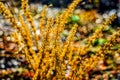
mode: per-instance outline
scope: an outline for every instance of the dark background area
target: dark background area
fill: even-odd
[[[120,0],[83,0],[78,6],[77,8],[79,8],[87,10],[93,10],[94,9],[98,11],[98,13],[103,14],[107,12],[107,14],[113,10],[116,11],[116,14],[120,13],[119,12],[119,8]],[[38,3],[39,2],[43,4],[44,6],[44,4],[47,5],[48,5],[52,4],[54,8],[55,7],[60,8],[65,8],[74,0],[30,0],[30,3]],[[113,22],[113,25],[120,26],[120,16],[117,15],[117,19]]]

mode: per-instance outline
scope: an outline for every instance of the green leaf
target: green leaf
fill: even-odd
[[[74,21],[74,23],[79,21],[81,19],[76,15],[72,15],[71,19],[73,23]]]
[[[101,46],[108,41],[107,40],[107,39],[100,38],[99,40],[98,38],[98,44]]]

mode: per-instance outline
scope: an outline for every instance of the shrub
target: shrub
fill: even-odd
[[[30,67],[33,71],[34,73],[33,80],[41,80],[46,79],[50,80],[65,79],[79,80],[84,79],[88,79],[89,77],[88,73],[95,67],[96,67],[99,61],[105,59],[105,55],[108,54],[113,54],[114,49],[113,51],[111,48],[112,47],[117,43],[116,40],[117,37],[120,37],[120,30],[116,31],[115,33],[108,37],[108,39],[101,44],[100,42],[100,47],[95,53],[88,56],[88,54],[96,39],[100,38],[103,34],[103,30],[107,27],[105,26],[108,25],[116,18],[115,15],[110,16],[110,18],[106,19],[106,20],[91,36],[87,38],[87,42],[85,46],[79,45],[77,49],[73,46],[74,40],[74,36],[76,33],[78,27],[79,26],[75,23],[69,33],[65,42],[63,43],[61,39],[61,34],[65,28],[67,22],[69,17],[71,16],[74,10],[77,5],[82,0],[74,0],[69,6],[62,14],[57,16],[54,18],[51,17],[49,18],[46,17],[47,12],[46,11],[47,6],[44,6],[44,7],[40,15],[41,16],[40,21],[39,27],[35,26],[33,17],[31,15],[28,4],[28,0],[22,0],[21,11],[17,20],[8,8],[7,9],[1,1],[0,4],[0,8],[1,12],[6,18],[10,20],[14,29],[14,32],[12,36],[14,38],[14,42],[20,47],[22,52],[26,57],[27,62],[28,62]],[[39,29],[40,34],[36,33]],[[18,53],[19,55],[19,50]]]

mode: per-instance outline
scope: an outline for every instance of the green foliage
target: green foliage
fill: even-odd
[[[108,41],[106,40],[108,39],[100,38],[95,40],[93,45],[96,46],[98,45],[101,46]]]

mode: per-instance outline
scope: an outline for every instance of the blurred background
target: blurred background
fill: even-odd
[[[82,0],[82,1],[77,7],[77,8],[87,10],[85,11],[96,10],[99,14],[103,14],[105,15],[108,14],[106,15],[114,13],[117,14],[117,18],[114,23],[118,26],[120,25],[120,0]],[[30,5],[31,4],[46,5],[51,5],[52,3],[53,8],[62,9],[60,8],[65,8],[73,1],[71,0],[29,0]],[[16,0],[11,0],[10,2],[15,4],[13,5],[20,6],[20,1]],[[4,0],[6,1],[8,0]]]

